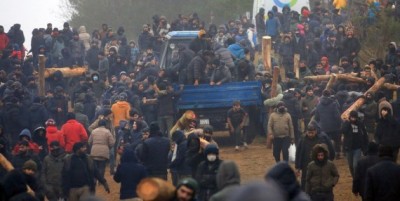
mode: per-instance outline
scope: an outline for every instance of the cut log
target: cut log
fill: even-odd
[[[145,178],[139,183],[136,190],[138,197],[139,197],[144,201],[163,201],[170,200],[174,197],[175,193],[175,187],[170,183],[162,179],[158,178]]]
[[[270,36],[263,36],[262,39],[262,52],[264,63],[264,68],[265,70],[270,72],[271,70],[271,54],[272,40]]]
[[[44,97],[45,95],[45,66],[46,58],[43,54],[39,55],[39,66],[38,71],[39,69],[38,76],[38,81],[39,83],[38,88],[39,92],[39,96]]]
[[[337,80],[345,80],[351,82],[361,83],[365,84],[366,82],[367,81],[361,78],[357,77],[356,77],[350,74],[336,74]],[[304,80],[309,80],[318,82],[321,81],[328,81],[330,79],[330,75],[319,75],[315,76],[308,76],[304,77]]]
[[[67,67],[64,67],[60,68],[46,68],[44,74],[46,79],[52,75],[57,71],[61,71],[61,72],[63,75],[63,77],[76,77],[84,75],[87,71],[87,67],[79,67],[71,68]]]
[[[273,77],[271,85],[271,91],[270,95],[272,99],[273,98],[277,96],[277,86],[279,78],[280,72],[280,71],[279,67],[275,66],[273,69]]]
[[[354,110],[355,111],[359,109],[365,102],[365,98],[364,98],[367,93],[375,93],[384,85],[385,79],[384,77],[381,77],[373,86],[364,93],[364,97],[361,97],[354,102],[346,111],[342,113],[341,118],[344,120],[348,120],[348,119],[350,112]]]
[[[298,80],[300,78],[299,69],[300,58],[300,54],[294,54],[294,68],[295,76]]]

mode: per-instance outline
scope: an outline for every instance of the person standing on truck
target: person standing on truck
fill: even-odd
[[[187,70],[187,81],[186,83],[190,85],[197,85],[206,83],[206,71],[205,73],[207,63],[212,58],[214,54],[210,51],[200,51],[191,61],[188,65]]]
[[[179,50],[178,52],[179,56],[179,60],[178,61],[172,68],[170,72],[171,75],[172,73],[172,77],[178,79],[178,83],[181,84],[185,84],[186,80],[187,68],[188,65],[195,56],[195,53],[190,49],[185,47],[185,45],[181,44],[179,44],[177,45]]]
[[[234,101],[233,103],[233,107],[227,111],[227,121],[229,129],[230,134],[231,136],[233,135],[235,139],[235,151],[239,151],[239,146],[243,145],[247,150],[248,146],[246,140],[246,136],[244,132],[242,132],[244,126],[247,119],[248,114],[247,113],[242,107],[241,109],[241,105],[240,101]]]
[[[196,53],[196,54],[202,50],[203,51],[207,50],[211,50],[211,47],[210,42],[211,42],[209,37],[204,29],[200,29],[198,35],[195,39],[193,39],[189,45],[189,48]]]
[[[265,13],[265,9],[263,8],[259,8],[259,12],[256,14],[255,19],[257,34],[258,41],[262,41],[262,37],[266,34],[266,29],[265,16],[264,18]],[[259,51],[262,51],[260,50],[262,49],[258,48]]]

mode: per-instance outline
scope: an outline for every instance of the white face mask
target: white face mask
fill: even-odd
[[[207,155],[207,160],[211,162],[214,162],[216,160],[217,156],[214,154],[211,154]]]

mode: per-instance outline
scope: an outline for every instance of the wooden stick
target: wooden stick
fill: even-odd
[[[298,80],[300,77],[299,70],[300,54],[294,54],[294,68],[295,76]]]
[[[38,78],[39,84],[38,88],[39,92],[39,96],[44,97],[45,95],[45,67],[46,57],[44,55],[40,54],[39,57],[39,71]]]
[[[365,102],[365,97],[367,93],[374,93],[376,92],[384,85],[385,79],[384,77],[381,77],[373,86],[364,93],[364,97],[361,97],[354,102],[346,111],[342,113],[341,118],[344,120],[348,120],[348,119],[350,112],[354,110],[355,111],[359,109]]]
[[[264,69],[267,71],[271,71],[271,53],[272,41],[270,36],[263,36],[262,39],[262,51],[264,63]]]

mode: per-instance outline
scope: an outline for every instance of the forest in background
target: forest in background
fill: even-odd
[[[152,23],[152,16],[157,15],[162,16],[166,16],[169,21],[177,19],[179,14],[189,16],[196,12],[202,21],[207,25],[211,23],[217,24],[226,23],[228,19],[238,19],[247,12],[252,11],[252,0],[64,0],[62,9],[66,11],[66,20],[74,27],[78,27],[82,25],[86,26],[87,30],[100,29],[102,23],[105,23],[117,30],[119,26],[124,26],[128,37],[136,39],[141,30],[142,25],[146,23]]]

